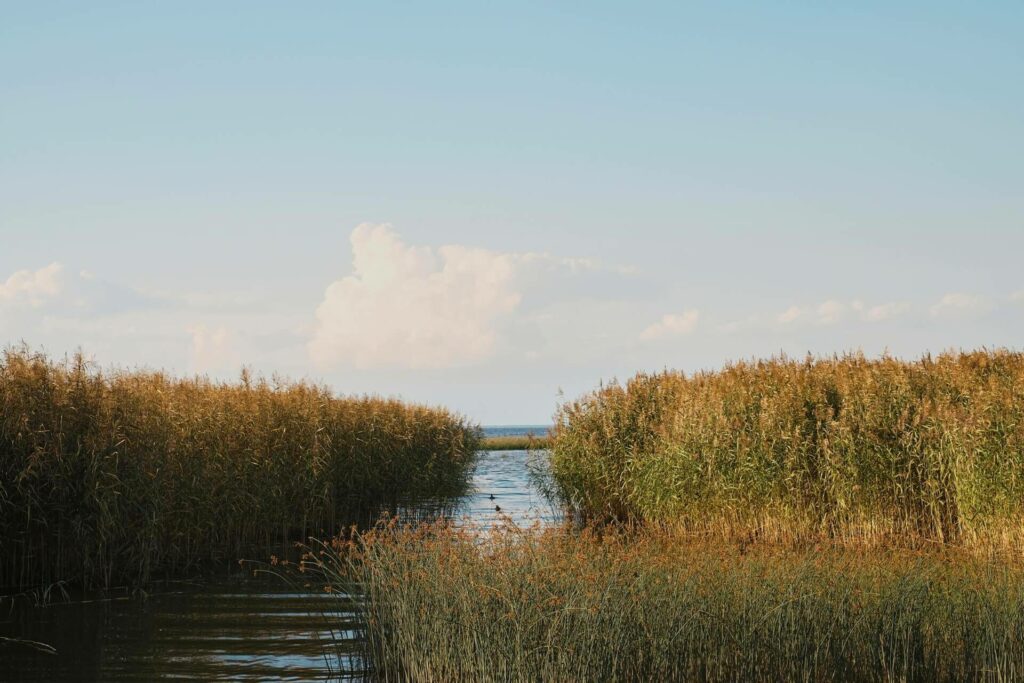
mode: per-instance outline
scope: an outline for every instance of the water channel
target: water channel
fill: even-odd
[[[201,582],[168,583],[155,588],[145,599],[115,594],[89,600],[55,601],[41,608],[26,600],[0,602],[0,681],[144,681],[160,679],[208,680],[319,680],[360,679],[365,666],[358,660],[357,625],[349,597],[296,590],[281,578],[239,570],[238,574]],[[473,487],[454,513],[458,519],[486,527],[505,514],[521,525],[550,521],[555,513],[532,484],[527,469],[531,455],[524,451],[483,452],[474,475]],[[28,640],[48,645],[57,652],[49,653],[23,643]],[[486,431],[494,435],[526,432],[492,427]]]

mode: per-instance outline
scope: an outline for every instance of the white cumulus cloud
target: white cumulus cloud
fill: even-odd
[[[639,334],[642,340],[652,340],[682,336],[690,333],[695,329],[699,319],[699,311],[691,309],[678,314],[671,313],[662,315],[661,319],[647,327]]]
[[[329,285],[316,312],[316,328],[308,349],[313,362],[322,367],[352,365],[359,367],[396,366],[414,368],[455,366],[472,363],[492,355],[498,340],[497,321],[517,309],[522,296],[515,285],[516,268],[524,261],[523,256],[455,245],[432,248],[406,245],[389,225],[360,224],[352,233],[353,273]]]
[[[0,304],[26,304],[32,307],[38,307],[59,295],[63,287],[62,276],[63,268],[60,263],[54,262],[49,265],[34,271],[26,269],[15,272],[4,282],[0,286]]]

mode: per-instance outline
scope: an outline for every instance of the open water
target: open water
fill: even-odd
[[[146,599],[113,593],[88,600],[56,601],[41,608],[28,599],[0,600],[0,681],[145,681],[167,679],[200,680],[335,680],[360,676],[366,666],[356,658],[358,626],[351,596],[303,591],[274,576],[240,571],[236,574],[198,583],[170,583],[156,586]],[[528,477],[529,454],[524,451],[484,452],[474,474],[473,487],[454,513],[459,520],[486,527],[507,515],[520,525],[550,521],[556,516]],[[546,427],[487,427],[488,436],[543,433]],[[35,641],[55,649],[52,654],[25,642]]]

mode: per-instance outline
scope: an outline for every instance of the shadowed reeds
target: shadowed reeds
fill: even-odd
[[[142,582],[153,576],[188,572],[213,561],[233,560],[254,546],[305,538],[310,533],[330,533],[360,517],[375,515],[379,506],[458,495],[465,487],[479,441],[478,429],[444,410],[373,397],[337,398],[323,386],[250,378],[246,372],[236,384],[215,383],[203,378],[175,379],[158,372],[100,372],[78,357],[59,363],[21,348],[6,351],[0,359],[0,586],[39,586],[65,580],[106,587],[117,581]]]

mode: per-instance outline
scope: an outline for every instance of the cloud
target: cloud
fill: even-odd
[[[717,328],[719,332],[727,334],[732,334],[746,330],[757,328],[763,326],[763,320],[761,316],[754,314],[741,319],[732,321],[721,325]]]
[[[353,273],[329,285],[316,312],[316,328],[308,349],[313,362],[322,367],[349,365],[360,367],[395,366],[417,368],[471,364],[493,354],[497,341],[497,320],[517,309],[522,298],[514,283],[517,268],[526,257],[455,245],[435,249],[406,245],[389,225],[361,224],[352,233]]]
[[[309,373],[312,360],[319,372],[343,368],[444,368],[473,365],[498,355],[510,362],[527,355],[549,357],[572,352],[595,341],[594,329],[588,325],[596,305],[625,298],[643,299],[643,278],[589,259],[559,257],[537,252],[501,252],[461,245],[425,246],[405,243],[389,226],[361,225],[352,232],[352,265],[313,302],[272,300],[250,292],[197,292],[143,289],[106,280],[103,274],[57,264],[0,276],[0,330],[56,350],[81,346],[104,354],[115,348],[118,360],[223,376],[243,363],[268,363],[294,374]],[[622,337],[631,337],[636,323],[622,327]]]
[[[461,245],[434,247],[406,244],[389,224],[363,223],[351,232],[352,273],[330,284],[316,310],[314,330],[307,349],[310,358],[321,371],[340,367],[371,368],[445,368],[474,365],[501,352],[537,356],[539,347],[554,352],[585,332],[589,311],[602,302],[637,296],[638,279],[629,268],[611,267],[591,259],[560,257],[538,252],[500,252]],[[546,316],[558,316],[554,324],[539,325]]]
[[[776,319],[779,323],[786,324],[792,323],[800,318],[804,315],[804,309],[794,305],[778,315]]]
[[[26,305],[37,308],[60,295],[64,287],[63,278],[63,266],[55,261],[49,265],[34,271],[26,269],[15,272],[4,283],[0,284],[0,305]]]
[[[892,319],[910,310],[910,305],[905,303],[891,302],[870,306],[859,300],[854,300],[848,303],[833,299],[829,299],[813,307],[802,307],[794,305],[776,316],[776,321],[781,324],[791,324],[799,321],[824,326],[832,325],[842,322],[848,318],[848,313],[852,312],[863,322],[879,322]]]
[[[820,304],[816,310],[816,322],[821,325],[830,325],[839,322],[843,317],[846,307],[843,303],[835,300],[829,300]]]
[[[859,314],[861,320],[868,322],[880,322],[893,319],[909,311],[911,307],[908,303],[900,302],[889,302],[869,307],[859,300],[851,303],[851,308]]]
[[[680,314],[664,314],[659,321],[648,326],[640,333],[640,338],[646,341],[683,336],[692,332],[695,328],[699,319],[699,310],[689,309]]]
[[[192,335],[192,345],[190,357],[190,367],[192,371],[201,374],[236,369],[240,364],[240,358],[233,348],[232,337],[228,330],[222,326],[212,329],[207,328],[203,323],[188,328],[188,332]]]
[[[775,317],[777,323],[787,325],[799,322],[812,322],[818,325],[831,325],[841,321],[847,309],[847,305],[837,300],[829,299],[813,307],[804,307],[793,305]]]
[[[113,283],[97,277],[88,270],[68,271],[59,263],[55,262],[36,271],[22,270],[15,273],[0,285],[0,308],[18,308],[23,312],[35,309],[44,309],[48,317],[65,317],[110,315],[132,310],[152,309],[166,307],[170,303],[131,287]]]
[[[1024,303],[1024,290],[1020,290],[1015,292],[1011,294],[1009,298],[1011,302],[1018,303]]]
[[[991,311],[994,307],[992,303],[984,297],[959,292],[946,294],[941,300],[930,308],[930,312],[933,317],[952,316],[959,316],[985,313]]]

